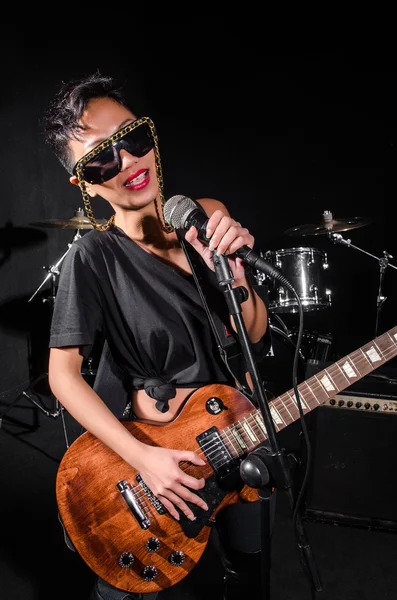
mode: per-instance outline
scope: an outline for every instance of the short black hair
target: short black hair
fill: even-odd
[[[127,100],[121,87],[113,77],[101,75],[99,71],[79,79],[63,83],[50,104],[42,121],[45,141],[53,151],[66,170],[71,174],[74,166],[73,157],[68,146],[70,139],[78,139],[80,133],[83,129],[79,121],[90,100],[94,98],[110,98],[129,109]]]

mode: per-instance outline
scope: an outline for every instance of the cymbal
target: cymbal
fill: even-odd
[[[32,223],[28,224],[31,226],[49,228],[74,229],[93,229],[93,226],[91,222],[88,217],[80,216],[75,216],[68,219],[50,219]],[[106,223],[106,219],[96,219],[98,224],[102,224]]]
[[[306,224],[287,229],[284,233],[287,235],[294,236],[319,235],[345,231],[361,227],[371,223],[370,219],[362,217],[357,217],[334,219],[332,213],[325,211],[322,222],[315,224]]]

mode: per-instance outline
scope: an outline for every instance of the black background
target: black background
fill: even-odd
[[[334,357],[351,352],[374,337],[379,277],[379,261],[353,249],[332,243],[326,236],[285,236],[286,229],[319,221],[327,209],[337,218],[366,217],[371,224],[341,234],[357,246],[379,258],[384,251],[397,255],[394,210],[396,145],[395,48],[367,30],[361,40],[332,31],[332,43],[319,45],[302,34],[292,39],[287,31],[269,41],[270,22],[265,26],[251,15],[249,25],[219,21],[157,24],[135,8],[115,17],[110,10],[101,14],[102,24],[97,38],[87,33],[90,26],[71,11],[68,16],[69,25],[80,34],[62,34],[57,20],[46,27],[23,28],[3,22],[1,38],[0,151],[0,408],[6,407],[33,380],[47,371],[51,287],[48,281],[31,302],[27,302],[71,243],[75,231],[33,227],[29,224],[48,219],[69,219],[82,204],[78,189],[69,184],[67,174],[43,142],[40,119],[61,82],[99,70],[124,82],[138,114],[150,115],[157,127],[167,196],[213,197],[225,202],[232,215],[251,230],[261,250],[308,247],[328,252],[328,282],[333,298],[332,306],[317,312],[305,312],[305,330],[332,334]],[[61,421],[48,419],[25,400],[8,414],[10,421],[2,427],[1,496],[3,574],[0,585],[6,598],[88,598],[93,573],[64,545],[56,511],[55,477],[65,446]],[[395,534],[307,525],[324,583],[323,598],[395,598]],[[309,590],[298,561],[289,512],[280,493],[273,557],[275,599],[309,598]],[[222,572],[211,554],[187,584],[170,591],[169,597],[188,598],[203,582],[205,598],[211,590],[221,590]],[[397,324],[395,309],[397,271],[391,267],[386,270],[379,334]],[[373,493],[386,503],[393,489],[378,477],[376,455],[387,465],[391,449],[378,452],[379,440],[374,440],[365,448],[373,460],[367,481],[375,481]],[[337,440],[327,422],[323,427],[325,451],[315,456],[322,470]],[[14,427],[12,418],[37,421],[32,433]],[[350,498],[343,482],[333,491],[346,508]],[[93,204],[96,217],[108,217],[107,205],[99,199]],[[81,429],[66,414],[69,436],[76,437]],[[364,444],[353,412],[355,449]],[[363,476],[357,487],[367,484],[365,462],[359,465]],[[288,326],[297,326],[296,315],[285,315]],[[289,359],[280,370],[292,366]],[[324,485],[316,491],[324,496]]]
[[[53,218],[70,218],[82,204],[79,190],[69,184],[67,174],[43,142],[40,120],[60,82],[99,70],[120,79],[134,99],[136,113],[149,115],[156,124],[165,179],[165,195],[182,194],[193,197],[216,197],[227,205],[232,215],[251,230],[261,251],[306,246],[328,252],[328,282],[334,299],[331,307],[305,314],[305,330],[332,334],[334,356],[346,354],[374,337],[379,275],[379,261],[356,250],[332,242],[327,236],[286,236],[286,229],[308,223],[320,223],[324,210],[330,210],[336,218],[367,217],[371,224],[341,234],[355,245],[379,258],[384,250],[393,255],[397,251],[394,230],[394,163],[396,155],[395,88],[394,52],[391,45],[342,43],[320,50],[283,40],[265,45],[258,29],[207,24],[189,36],[181,23],[171,26],[151,25],[150,29],[134,29],[130,37],[115,34],[104,38],[31,33],[9,26],[3,38],[3,85],[0,114],[1,133],[0,274],[0,346],[3,360],[0,372],[0,397],[6,402],[31,379],[47,369],[50,284],[49,280],[31,302],[27,302],[71,242],[75,231],[32,227],[30,223]],[[397,273],[391,266],[385,272],[384,293],[387,299],[382,308],[378,332],[382,332],[396,324],[394,311]],[[104,218],[110,213],[100,198],[94,205],[95,215]],[[297,316],[286,315],[288,325],[297,326]]]

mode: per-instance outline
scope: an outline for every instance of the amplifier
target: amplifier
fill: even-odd
[[[392,400],[380,395],[379,397],[365,396],[359,393],[347,392],[341,392],[325,404],[331,407],[355,410],[380,412],[386,412],[390,414],[397,414],[397,399]]]
[[[313,411],[309,424],[309,432],[312,449],[312,460],[305,500],[305,508],[302,516],[310,520],[397,531],[397,475],[395,467],[397,462],[397,400],[377,398],[362,394],[339,394],[335,399],[335,405],[322,405]]]

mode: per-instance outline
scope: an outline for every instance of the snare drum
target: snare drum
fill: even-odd
[[[266,252],[263,257],[280,271],[284,277],[288,280],[295,290],[301,302],[304,311],[311,311],[331,307],[331,292],[326,286],[324,280],[324,273],[329,267],[326,253],[317,249],[308,247],[299,247]],[[269,310],[278,313],[298,313],[298,302],[293,292],[274,279],[262,274],[262,282],[266,282],[269,292]]]

